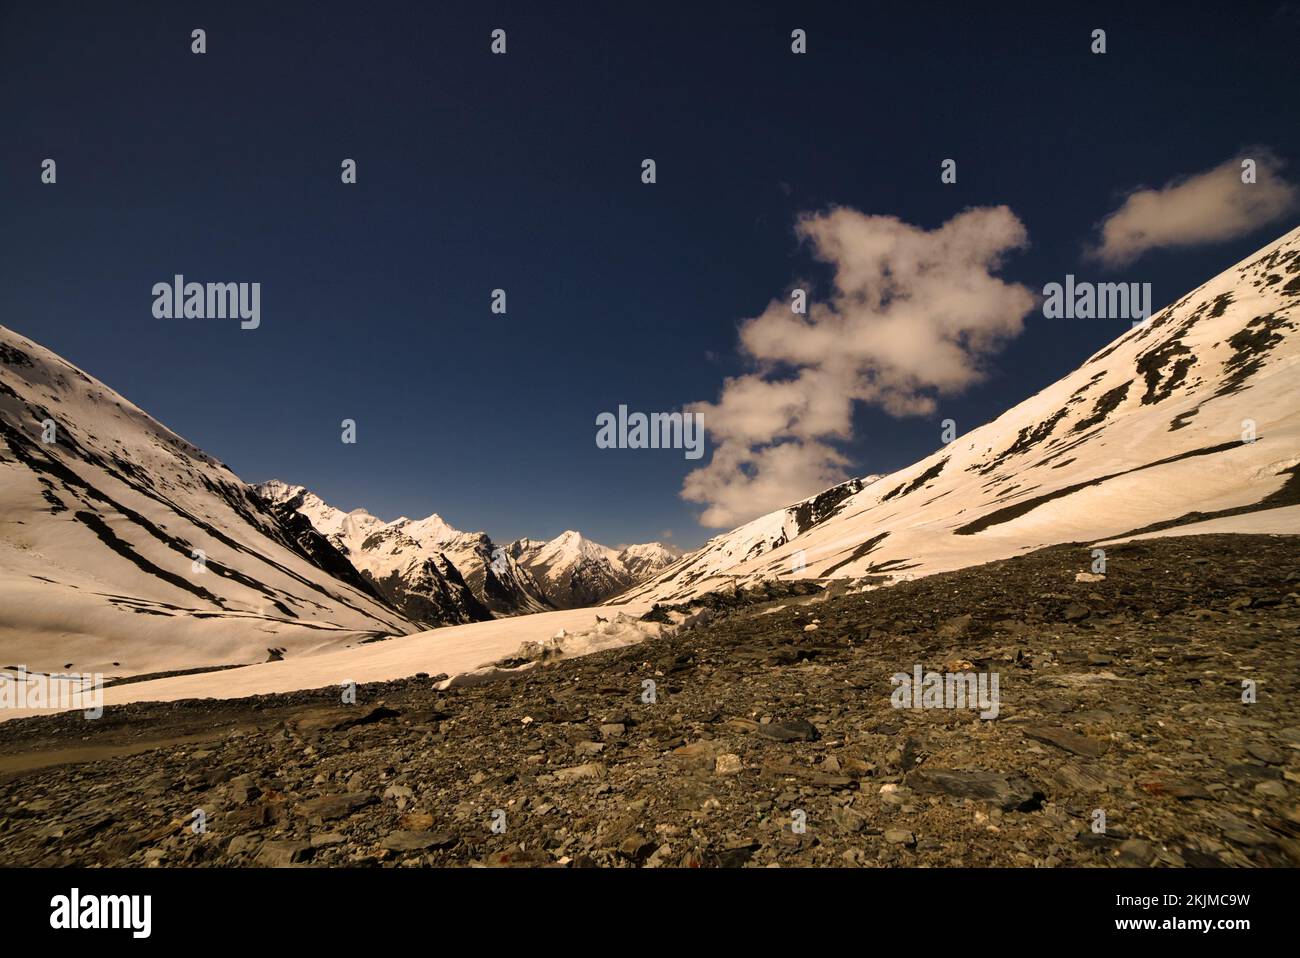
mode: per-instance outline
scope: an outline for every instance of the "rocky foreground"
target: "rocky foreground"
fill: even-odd
[[[437,692],[429,676],[359,687],[356,705],[342,704],[338,689],[250,699],[121,706],[92,722],[75,715],[0,723],[0,865],[258,866],[1032,866],[1111,865],[1280,866],[1300,864],[1300,697],[1300,542],[1289,536],[1214,536],[1154,540],[1109,548],[1105,578],[1092,576],[1089,549],[1074,545],[869,592],[770,598],[770,592],[723,601],[709,624],[643,645],[553,663],[489,684]],[[894,708],[891,675],[926,670],[999,676],[997,718],[983,721],[973,708]]]

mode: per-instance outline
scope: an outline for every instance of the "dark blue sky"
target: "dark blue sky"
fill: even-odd
[[[306,484],[332,503],[389,517],[438,512],[458,527],[546,538],[572,526],[610,544],[661,537],[692,546],[707,536],[677,492],[690,464],[676,451],[597,450],[594,417],[621,404],[650,412],[716,398],[724,377],[743,371],[735,329],[801,275],[818,275],[791,231],[796,214],[840,204],[934,228],[965,207],[1007,203],[1028,228],[1031,247],[1010,257],[1002,275],[1036,289],[1067,274],[1151,282],[1160,307],[1296,223],[1296,218],[1236,242],[1149,254],[1125,271],[1103,274],[1079,257],[1097,222],[1133,188],[1203,171],[1255,143],[1272,147],[1295,178],[1300,149],[1297,103],[1300,8],[1291,3],[1050,9],[959,4],[700,4],[413,4],[143,3],[90,5],[0,0],[0,321],[81,365],[251,481],[275,477]],[[936,448],[939,419],[951,414],[964,432],[1053,381],[1128,326],[1124,321],[1052,322],[1033,314],[1025,333],[994,360],[995,375],[929,420],[896,420],[864,408],[849,453],[859,474],[897,469]],[[150,287],[179,272],[194,280],[261,282],[262,325],[152,318]],[[959,184],[940,185],[937,166],[945,156],[959,160]],[[509,54],[488,54],[491,28],[508,29]],[[791,28],[808,30],[810,54],[790,55]],[[358,186],[338,182],[343,157],[359,161]],[[1089,32],[1107,28],[1109,53],[1090,55]],[[42,158],[58,160],[57,186],[38,182]],[[358,445],[339,443],[340,419],[358,421]],[[492,288],[508,290],[508,315],[488,311]],[[640,160],[656,158],[659,183],[641,185]],[[208,54],[190,54],[192,28],[207,29]]]

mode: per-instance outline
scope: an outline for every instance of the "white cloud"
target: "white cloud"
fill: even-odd
[[[845,478],[849,461],[828,442],[852,439],[854,406],[859,402],[875,404],[895,416],[930,414],[938,396],[957,394],[984,377],[983,360],[1018,333],[1035,300],[1029,289],[994,277],[1004,254],[1027,243],[1025,227],[1007,207],[969,209],[931,232],[886,216],[870,216],[844,207],[800,217],[795,232],[810,244],[814,256],[832,268],[834,289],[828,301],[811,303],[807,316],[792,313],[789,297],[772,301],[761,315],[743,322],[740,332],[741,349],[754,363],[756,372],[726,380],[717,402],[694,404],[715,442],[712,461],[686,476],[681,497],[705,506],[700,522],[711,527],[734,525],[814,493]]]
[[[1279,175],[1282,165],[1268,150],[1258,149],[1228,160],[1213,169],[1170,182],[1158,189],[1138,189],[1129,194],[1120,208],[1105,218],[1100,225],[1100,240],[1090,255],[1108,266],[1126,266],[1150,249],[1196,245],[1236,239],[1282,216],[1297,204],[1297,188]],[[1242,160],[1250,157],[1256,161],[1256,183],[1242,183]]]
[[[732,441],[716,445],[709,465],[693,471],[684,480],[681,494],[684,499],[705,504],[706,508],[698,519],[706,527],[732,527],[842,481],[848,460],[835,450],[821,443],[806,441],[792,441],[774,445],[753,447]]]

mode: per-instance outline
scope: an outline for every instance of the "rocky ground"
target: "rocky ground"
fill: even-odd
[[[336,689],[243,700],[123,705],[91,723],[75,715],[0,723],[0,865],[198,865],[831,866],[1295,865],[1300,862],[1300,698],[1300,543],[1289,537],[1219,536],[1154,540],[1109,548],[1105,578],[1086,582],[1092,559],[1084,546],[1055,547],[1024,557],[863,593],[727,600],[707,625],[642,645],[557,662],[487,685],[436,691],[428,676],[360,687],[356,705],[343,705]],[[969,708],[893,708],[891,676],[918,666],[945,672],[998,673],[1000,714],[987,722]],[[1243,703],[1243,680],[1254,681],[1256,701]]]

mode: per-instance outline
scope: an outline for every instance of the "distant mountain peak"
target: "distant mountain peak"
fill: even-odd
[[[428,614],[427,587],[420,590],[417,612],[409,608],[404,583],[415,577],[427,582],[443,560],[458,572],[478,602],[495,614],[512,614],[597,604],[638,583],[673,561],[679,553],[658,543],[639,544],[617,551],[588,538],[576,529],[567,529],[549,541],[521,537],[502,548],[484,534],[459,531],[435,512],[421,521],[403,517],[385,523],[361,509],[346,514],[328,505],[304,487],[274,480],[257,485],[258,493],[271,502],[292,504],[370,579],[381,584],[386,597],[419,621]]]

